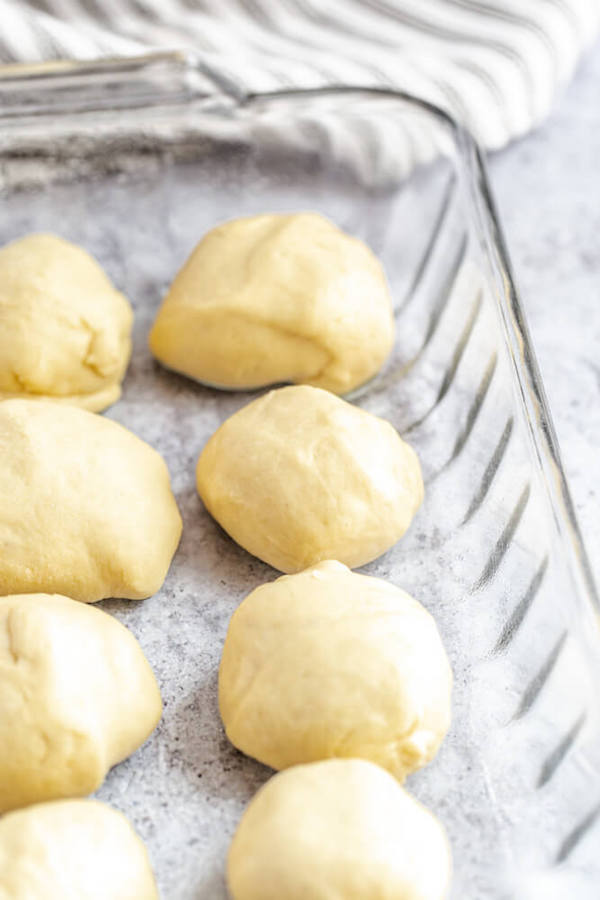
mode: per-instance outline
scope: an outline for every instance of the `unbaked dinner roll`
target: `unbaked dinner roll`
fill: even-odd
[[[162,706],[159,690],[151,669],[133,635],[110,614],[59,595],[34,594],[0,597],[0,812],[37,802],[89,794],[98,788],[110,768],[134,752],[152,732],[160,718]]]
[[[197,489],[207,509],[231,537],[251,553],[283,572],[296,572],[324,559],[337,559],[353,569],[379,556],[403,536],[423,498],[423,484],[417,455],[389,423],[325,391],[305,385],[276,389],[248,404],[225,421],[207,443],[197,463]]]
[[[0,900],[160,900],[145,847],[125,817],[115,810],[95,800],[65,800],[41,804],[10,813],[0,820]]]
[[[0,595],[37,592],[58,593],[90,603],[107,597],[138,599],[154,594],[163,582],[180,537],[181,520],[170,486],[169,474],[162,458],[156,451],[118,423],[75,407],[48,401],[14,399],[0,402]]]
[[[338,562],[326,561],[296,575],[284,576],[253,591],[241,604],[229,623],[219,673],[219,705],[228,737],[237,748],[276,769],[332,757],[365,758],[381,765],[400,779],[431,761],[450,725],[452,674],[435,622],[425,608],[401,589],[383,580],[354,573]]]
[[[207,233],[177,275],[160,310],[150,336],[151,351],[165,366],[216,387],[245,389],[283,382],[307,383],[343,394],[372,377],[381,367],[392,347],[395,332],[392,305],[381,264],[365,244],[344,232],[315,212],[290,214],[267,214],[226,222]]]
[[[227,871],[229,889],[233,900],[444,900],[449,886],[451,865],[449,846],[442,826],[432,814],[401,787],[392,776],[374,764],[360,760],[331,760],[292,768],[273,777],[255,796],[244,813],[230,848]]]
[[[120,387],[131,353],[132,310],[126,298],[116,290],[98,263],[82,248],[51,234],[31,234],[0,248],[0,399],[13,396],[48,397],[98,411],[115,402],[122,392]]]

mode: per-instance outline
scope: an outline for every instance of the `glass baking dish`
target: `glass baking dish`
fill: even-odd
[[[455,863],[452,899],[597,899],[600,895],[600,748],[597,596],[576,524],[542,387],[490,193],[481,154],[469,136],[441,112],[414,98],[391,92],[349,88],[250,95],[210,73],[191,57],[173,52],[132,60],[6,68],[0,72],[0,239],[3,243],[31,230],[50,230],[82,244],[98,258],[135,306],[134,352],[121,401],[107,413],[156,447],[168,462],[184,523],[182,542],[162,591],[145,602],[110,601],[100,604],[128,625],[139,638],[160,680],[166,709],[161,725],[142,750],[112,771],[97,795],[127,813],[148,845],[163,897],[177,900],[225,898],[224,863],[227,846],[243,807],[270,772],[228,745],[219,721],[216,691],[218,661],[229,617],[245,594],[277,574],[231,542],[204,510],[195,492],[194,467],[200,448],[220,422],[256,394],[218,392],[159,368],[146,348],[149,327],[167,285],[201,235],[218,221],[264,211],[317,210],[369,243],[385,264],[396,306],[396,349],[382,373],[350,399],[389,419],[420,453],[426,484],[426,500],[406,538],[363,571],[389,579],[412,592],[436,616],[455,672],[454,724],[439,756],[428,768],[408,779],[408,787],[440,816],[449,832]]]

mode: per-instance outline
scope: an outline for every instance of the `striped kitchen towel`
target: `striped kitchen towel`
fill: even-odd
[[[252,91],[286,86],[318,86],[331,83],[392,86],[418,95],[444,108],[467,125],[487,148],[499,148],[545,118],[559,89],[568,81],[583,51],[594,39],[600,23],[600,0],[0,0],[0,61],[7,62],[139,54],[150,49],[193,48],[209,67]]]

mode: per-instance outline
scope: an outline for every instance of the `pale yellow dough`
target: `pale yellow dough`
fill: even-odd
[[[54,402],[17,399],[0,401],[0,595],[37,592],[58,593],[90,603],[107,597],[139,599],[150,596],[160,588],[181,535],[181,519],[171,490],[168,471],[160,454],[121,425],[87,411]]]
[[[423,606],[399,588],[380,579],[357,574],[338,562],[328,560],[297,575],[284,576],[253,591],[233,614],[226,637],[219,673],[219,705],[228,737],[237,748],[276,769],[332,757],[366,758],[391,771],[399,780],[432,760],[450,725],[452,674],[435,622]]]
[[[354,406],[328,392],[308,386],[278,388],[252,402],[226,420],[205,445],[197,464],[197,489],[208,510],[233,539],[251,553],[283,572],[296,572],[324,559],[337,559],[353,569],[381,555],[404,534],[423,498],[423,484],[417,455],[389,423]]]
[[[324,217],[313,213],[267,214],[230,221],[208,232],[175,278],[158,314],[150,336],[151,351],[165,365],[202,382],[225,388],[247,389],[280,382],[307,383],[343,394],[375,375],[391,350],[395,332],[392,305],[382,266],[364,243],[344,233]]]
[[[108,806],[95,800],[71,800],[46,803],[8,814],[0,820],[0,900],[160,900],[145,847],[125,817]]]
[[[134,752],[157,726],[162,708],[159,690],[151,669],[133,635],[110,614],[59,595],[36,594],[0,597],[0,812],[43,801],[89,794],[98,788],[110,768]]]
[[[243,816],[230,848],[227,871],[229,891],[233,900],[442,900],[447,896],[451,867],[450,852],[444,830],[436,818],[400,786],[393,777],[374,764],[360,760],[331,760],[292,768],[273,777],[254,797]]]
[[[117,401],[121,392],[120,384],[128,364],[131,352],[132,310],[126,298],[115,289],[101,267],[83,248],[50,234],[31,234],[0,248],[0,399],[14,396],[47,397],[77,405],[97,412]]]

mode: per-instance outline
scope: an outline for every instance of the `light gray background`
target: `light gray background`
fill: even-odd
[[[491,178],[516,276],[547,393],[576,510],[596,578],[600,579],[600,270],[600,44],[596,46],[581,65],[575,79],[543,127],[490,159]]]

